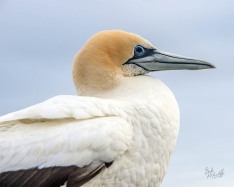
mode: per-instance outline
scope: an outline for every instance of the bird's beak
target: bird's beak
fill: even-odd
[[[146,70],[147,71],[153,71],[172,70],[180,70],[184,69],[193,70],[204,69],[215,68],[215,66],[205,61],[189,58],[176,55],[160,51],[155,49],[156,50],[153,50],[142,58],[133,58],[129,60],[126,64],[134,64]]]

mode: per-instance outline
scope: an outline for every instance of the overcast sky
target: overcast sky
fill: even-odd
[[[181,125],[176,150],[172,158],[167,174],[161,187],[234,187],[234,181],[234,72],[234,1],[228,0],[165,0],[161,1],[145,0],[95,0],[91,1],[79,0],[0,0],[0,115],[15,111],[37,103],[56,95],[65,94],[76,94],[71,77],[71,66],[74,55],[92,34],[105,29],[121,29],[139,34],[151,41],[158,49],[182,55],[209,61],[218,67],[214,70],[192,71],[179,71],[157,72],[151,75],[161,79],[172,89],[179,103],[181,114]],[[207,179],[205,173],[205,167],[213,168],[216,173],[224,168],[224,177],[213,179]]]

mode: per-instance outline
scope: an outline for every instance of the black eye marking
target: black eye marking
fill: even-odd
[[[155,50],[157,49],[153,48],[147,48],[140,45],[136,45],[134,48],[134,56],[133,54],[132,58],[128,59],[123,65],[128,64],[136,64],[133,62],[131,62],[135,59],[142,59],[144,58],[155,54]]]
[[[145,50],[142,46],[138,45],[134,48],[134,56],[139,57],[143,56],[145,54]]]

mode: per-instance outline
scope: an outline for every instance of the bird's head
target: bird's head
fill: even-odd
[[[162,52],[157,49],[147,40],[138,35],[119,30],[106,30],[93,35],[75,57],[73,65],[73,79],[77,89],[80,94],[85,93],[86,89],[91,91],[106,90],[111,89],[118,84],[118,80],[124,77],[134,76],[146,74],[153,71],[170,70],[187,69],[191,70],[213,68],[215,67],[207,62],[190,58],[187,58],[172,54]]]

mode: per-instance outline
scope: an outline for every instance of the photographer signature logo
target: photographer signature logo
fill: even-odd
[[[224,173],[224,169],[222,169],[217,172],[214,171],[213,167],[209,168],[210,167],[206,167],[205,170],[205,174],[207,177],[208,180],[209,178],[212,179],[219,178],[223,177]]]

